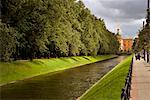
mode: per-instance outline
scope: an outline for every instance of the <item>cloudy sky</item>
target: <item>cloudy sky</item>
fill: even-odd
[[[83,0],[83,1],[87,8],[89,8],[91,11],[91,13],[98,17],[100,17],[104,19],[106,23],[108,29],[114,32],[116,32],[116,28],[119,27],[120,27],[122,32],[120,33],[124,36],[122,37],[135,37],[137,33],[139,28],[142,27],[142,23],[146,15],[146,12],[147,0]]]

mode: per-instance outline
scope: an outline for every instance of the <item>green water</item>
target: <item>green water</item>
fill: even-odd
[[[122,60],[126,57],[124,56],[120,56],[120,57],[113,59],[105,61],[92,64],[86,65],[79,67],[62,71],[57,72],[44,75],[35,77],[33,78],[22,81],[19,81],[15,83],[10,84],[0,87],[0,95],[2,100],[46,100],[75,100],[80,96],[89,88],[96,82],[104,75],[109,71]]]

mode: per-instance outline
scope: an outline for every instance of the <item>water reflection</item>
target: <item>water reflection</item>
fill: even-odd
[[[52,100],[74,100],[78,97],[80,96],[90,87],[96,82],[105,74],[110,70],[122,60],[126,57],[124,56],[120,56],[120,57],[106,61],[96,63],[82,66],[77,68],[69,69],[64,71],[60,71],[55,73],[51,73],[46,75],[36,77],[26,80],[18,82],[17,83],[8,85],[1,87],[1,98],[4,99],[10,99],[8,100],[14,99],[12,100],[17,99],[21,100],[24,99],[29,99]]]

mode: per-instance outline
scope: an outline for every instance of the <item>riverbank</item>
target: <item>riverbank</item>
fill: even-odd
[[[125,82],[125,79],[127,75],[129,68],[132,58],[132,56],[131,56],[127,58],[120,63],[109,72],[94,85],[88,90],[80,97],[80,100],[97,100],[97,98],[104,100],[120,100],[121,94],[121,90],[124,86]]]
[[[60,58],[42,59],[35,59],[32,61],[24,60],[16,61],[9,63],[0,62],[0,85],[3,85],[8,83],[12,83],[16,81],[17,80],[22,80],[28,78],[29,78],[40,75],[52,72],[63,70],[76,67],[83,65],[92,63],[109,59],[117,57],[114,55],[103,55],[101,56],[93,57],[89,56],[85,56],[71,57]]]

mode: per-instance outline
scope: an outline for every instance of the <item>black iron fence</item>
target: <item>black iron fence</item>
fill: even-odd
[[[125,87],[122,89],[121,100],[129,100],[130,98],[131,82],[132,78],[132,74],[133,62],[133,57],[132,59],[129,70],[125,83]]]

